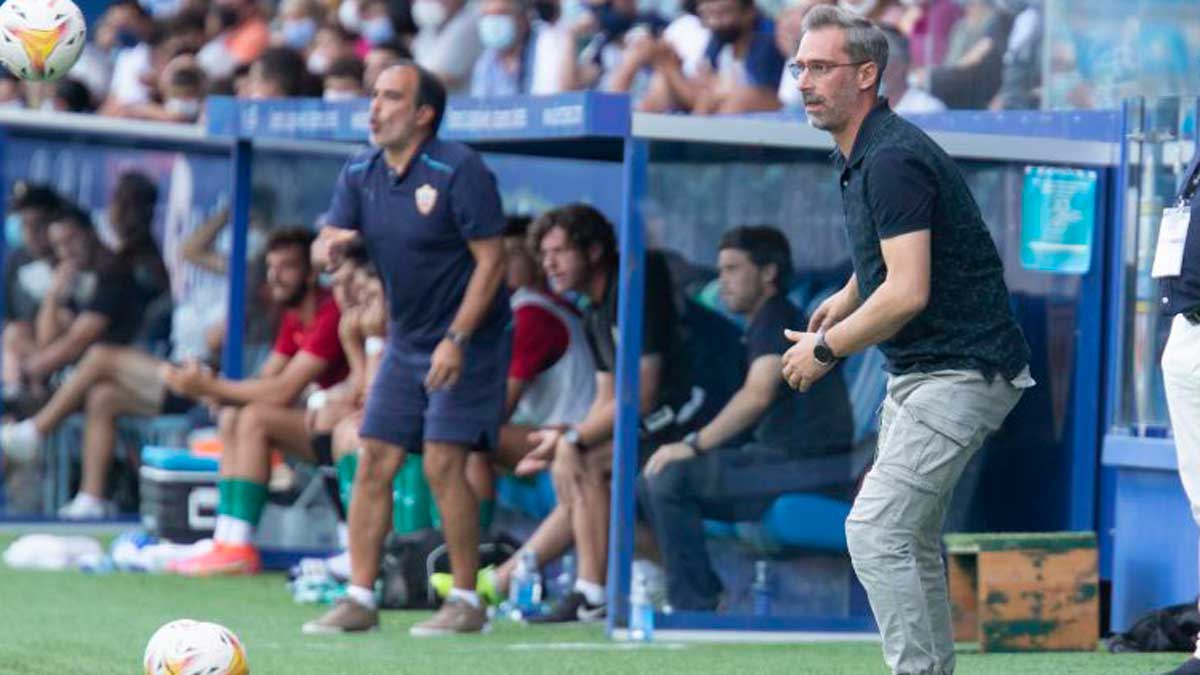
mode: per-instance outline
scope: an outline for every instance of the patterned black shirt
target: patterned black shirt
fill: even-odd
[[[953,369],[977,370],[990,380],[996,373],[1013,380],[1029,362],[1030,350],[1011,310],[1000,257],[965,180],[953,160],[928,135],[892,112],[883,100],[865,118],[848,160],[835,150],[834,162],[839,174],[847,230],[860,297],[865,301],[884,281],[887,273],[879,241],[922,229],[931,229],[931,267],[930,294],[927,307],[880,347],[887,360],[887,370],[895,374]]]

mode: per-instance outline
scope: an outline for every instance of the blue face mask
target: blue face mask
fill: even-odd
[[[517,27],[515,19],[509,15],[486,15],[480,18],[478,25],[480,40],[485,48],[500,51],[506,50],[515,43],[517,35]]]
[[[316,22],[309,17],[304,19],[285,21],[282,26],[281,33],[284,43],[293,49],[302,50],[309,46],[315,37],[317,30]]]
[[[5,236],[6,246],[11,249],[14,249],[21,246],[23,242],[21,219],[17,213],[13,212],[7,214],[5,222]]]
[[[604,33],[611,37],[617,37],[623,34],[633,26],[636,17],[623,14],[616,11],[610,2],[600,5],[593,5],[589,7]]]
[[[390,19],[386,17],[377,17],[367,21],[362,24],[362,35],[370,44],[375,45],[381,44],[390,41],[394,36],[394,30]]]
[[[116,40],[118,45],[123,48],[132,48],[139,44],[141,40],[139,36],[132,32],[124,29],[118,29],[116,36]]]

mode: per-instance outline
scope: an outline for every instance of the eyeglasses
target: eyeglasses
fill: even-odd
[[[843,67],[858,66],[869,62],[870,61],[862,61],[847,63],[827,63],[821,62],[805,63],[797,61],[791,61],[786,64],[789,72],[794,79],[799,80],[807,71],[814,79],[819,79],[824,77],[831,73],[835,68]]]

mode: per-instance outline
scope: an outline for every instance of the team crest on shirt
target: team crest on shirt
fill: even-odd
[[[415,203],[418,210],[422,215],[426,215],[430,214],[436,204],[438,193],[437,189],[429,184],[424,184],[415,190]]]

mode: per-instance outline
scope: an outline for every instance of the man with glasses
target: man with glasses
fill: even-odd
[[[888,58],[887,38],[877,26],[836,7],[819,7],[805,17],[803,38],[789,70],[797,77],[809,123],[832,134],[854,273],[846,286],[815,310],[806,332],[787,331],[794,344],[784,355],[782,373],[790,385],[804,392],[833,369],[840,358],[877,344],[886,358],[889,375],[876,456],[846,521],[847,546],[855,569],[867,592],[882,637],[885,662],[897,674],[952,674],[955,663],[947,591],[939,541],[948,503],[965,466],[990,432],[997,430],[1032,381],[1028,369],[1030,350],[1010,308],[999,254],[961,173],[945,152],[920,130],[893,113],[877,93]]]

